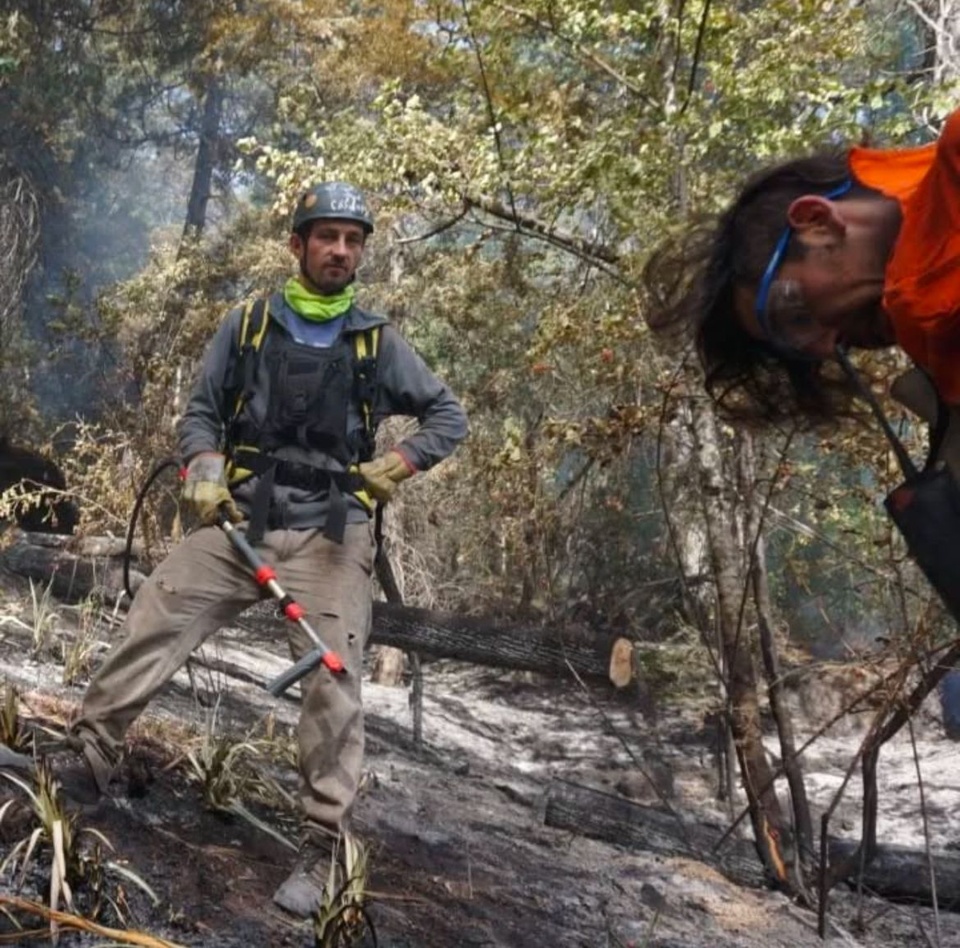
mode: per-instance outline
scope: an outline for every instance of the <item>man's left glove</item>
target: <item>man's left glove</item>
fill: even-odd
[[[363,478],[367,492],[375,499],[383,503],[391,500],[398,484],[414,474],[416,470],[399,451],[393,450],[378,458],[358,465],[359,472]]]
[[[224,455],[216,452],[202,452],[192,458],[187,466],[182,493],[182,500],[190,508],[201,523],[207,526],[219,524],[222,513],[234,522],[240,522],[243,518],[227,486]]]

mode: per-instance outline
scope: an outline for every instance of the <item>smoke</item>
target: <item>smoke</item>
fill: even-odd
[[[116,396],[124,368],[109,325],[104,325],[97,301],[102,292],[136,275],[147,264],[154,241],[182,228],[183,210],[189,190],[189,162],[147,146],[132,153],[130,161],[120,167],[107,163],[90,165],[82,180],[73,180],[71,194],[59,198],[54,194],[42,195],[35,255],[39,265],[35,266],[25,292],[23,324],[32,344],[28,385],[44,418],[51,423],[70,421],[81,415],[90,422],[99,418],[106,395]],[[156,316],[157,300],[143,299],[144,319]]]

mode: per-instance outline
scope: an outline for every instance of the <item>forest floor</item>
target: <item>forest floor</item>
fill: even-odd
[[[789,948],[818,945],[816,914],[774,891],[738,887],[701,859],[640,852],[545,826],[544,799],[551,781],[567,779],[651,803],[658,802],[639,770],[650,773],[672,809],[688,820],[726,826],[730,813],[715,801],[717,777],[702,705],[661,700],[656,707],[598,689],[438,661],[424,667],[423,743],[413,745],[408,690],[365,683],[367,742],[366,776],[355,814],[356,829],[370,849],[370,915],[377,934],[355,944],[402,948]],[[177,678],[143,715],[130,736],[131,761],[115,794],[92,813],[79,814],[77,828],[101,832],[114,848],[109,859],[148,884],[156,900],[88,849],[89,866],[103,869],[75,887],[77,914],[91,916],[99,897],[101,922],[127,934],[76,933],[67,919],[60,927],[60,945],[155,944],[128,934],[136,931],[180,946],[314,946],[315,933],[274,906],[270,897],[293,863],[295,853],[247,819],[209,810],[188,750],[199,760],[227,735],[248,745],[245,805],[256,817],[288,840],[297,838],[295,814],[277,801],[295,788],[292,733],[299,708],[295,700],[275,700],[255,685],[197,665]],[[21,715],[29,726],[60,728],[82,697],[83,681],[64,686],[64,661],[76,661],[90,619],[81,609],[42,598],[21,580],[3,576],[0,585],[0,680],[19,690]],[[910,742],[893,742],[881,759],[881,839],[923,848],[915,768],[925,773],[929,830],[939,847],[949,849],[960,842],[960,750],[941,735],[935,709],[923,711],[916,721],[916,756]],[[838,887],[829,903],[829,943],[878,947],[910,945],[960,946],[960,915],[914,905],[898,905]],[[814,806],[828,805],[863,734],[863,721],[847,719],[812,747],[805,760]],[[258,661],[267,675],[284,667],[283,647],[241,624],[205,648],[222,662]],[[42,902],[48,897],[50,853],[41,839],[26,872],[0,874],[0,907],[14,895]],[[818,675],[805,693],[797,692],[796,714],[813,728],[843,698],[845,675]],[[21,910],[12,914],[28,930],[18,933],[0,917],[0,944],[49,944],[46,922]],[[0,852],[5,854],[31,830],[29,814],[13,805],[0,813]],[[101,622],[85,657],[94,666],[120,625]],[[850,834],[858,828],[855,786],[834,819]],[[11,783],[0,798],[25,799]]]

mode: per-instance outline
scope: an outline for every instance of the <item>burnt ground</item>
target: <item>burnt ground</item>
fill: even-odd
[[[563,777],[653,803],[656,797],[638,776],[642,767],[686,820],[722,824],[728,817],[717,805],[709,733],[696,706],[661,701],[657,715],[640,713],[638,701],[598,689],[446,663],[426,665],[423,746],[413,745],[407,689],[367,685],[367,779],[355,812],[356,829],[371,849],[370,913],[383,948],[773,948],[819,945],[814,914],[773,891],[739,888],[701,859],[639,852],[544,825],[544,798],[551,780]],[[100,831],[114,848],[109,857],[147,882],[157,897],[155,904],[131,880],[106,867],[100,883],[90,876],[75,887],[78,914],[93,915],[98,899],[100,923],[184,946],[313,946],[314,933],[273,906],[270,897],[296,858],[290,849],[243,817],[210,811],[187,756],[213,746],[207,732],[251,744],[243,802],[256,817],[290,840],[297,836],[296,815],[279,800],[295,787],[290,740],[298,709],[296,700],[275,701],[237,669],[268,677],[284,666],[283,647],[253,624],[228,630],[153,703],[131,733],[129,762],[110,800],[77,818],[79,829]],[[0,609],[0,680],[20,690],[22,716],[30,728],[61,728],[81,697],[83,684],[63,685],[64,655],[93,628],[97,643],[90,656],[92,666],[119,629],[105,614],[93,621],[76,608],[48,600],[41,616],[36,593],[7,577]],[[870,946],[939,944],[960,946],[960,916],[856,896],[838,888],[831,901],[831,943]],[[908,842],[917,825],[906,769],[914,762],[909,748],[892,758],[889,822],[894,839]],[[811,759],[810,786],[828,791],[839,781],[860,732],[852,726]],[[11,895],[44,900],[48,883],[49,850],[42,840],[27,872],[0,875],[0,900]],[[957,761],[940,756],[931,766],[941,782],[939,835],[956,839],[949,774]],[[30,831],[30,817],[15,804],[0,818],[0,850],[4,854]],[[132,943],[63,927],[60,945]],[[49,933],[13,934],[0,915],[0,943],[49,944]],[[929,722],[929,754],[955,753]],[[42,928],[45,923],[21,911],[14,916],[27,928]],[[23,793],[0,785],[0,804]],[[40,617],[45,627],[39,650],[35,634]],[[842,818],[855,828],[856,804]]]

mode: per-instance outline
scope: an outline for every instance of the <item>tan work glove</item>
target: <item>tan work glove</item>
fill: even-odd
[[[221,511],[233,522],[240,522],[243,517],[236,505],[227,486],[225,470],[225,459],[222,454],[214,452],[201,452],[190,460],[187,467],[182,493],[182,500],[203,525],[217,525],[220,521]]]
[[[382,504],[391,500],[398,484],[417,472],[398,451],[393,450],[371,461],[359,464],[358,469],[364,480],[367,493]]]

